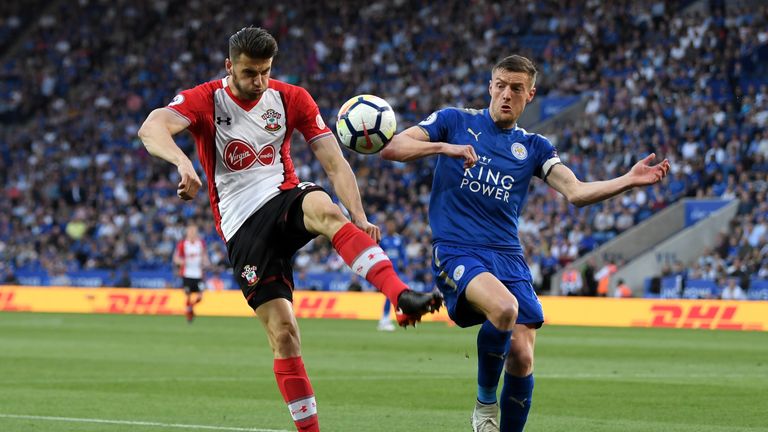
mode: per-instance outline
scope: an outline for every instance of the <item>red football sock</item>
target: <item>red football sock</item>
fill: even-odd
[[[189,298],[187,298],[186,305],[186,313],[185,313],[187,321],[191,321],[193,319],[194,315],[193,306]]]
[[[299,432],[320,432],[316,403],[311,384],[307,376],[301,356],[283,359],[274,359],[274,372],[278,386],[288,407],[292,417]]]
[[[351,223],[347,223],[333,236],[332,243],[334,248],[353,271],[367,280],[379,290],[395,305],[400,294],[408,288],[397,275],[390,260],[384,252],[371,237]]]

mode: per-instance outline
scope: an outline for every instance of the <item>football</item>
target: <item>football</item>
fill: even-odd
[[[340,142],[346,147],[356,152],[364,154],[373,154],[379,152],[387,145],[394,135],[396,130],[396,119],[393,109],[384,99],[373,95],[359,95],[353,97],[342,105],[337,116],[336,130]]]

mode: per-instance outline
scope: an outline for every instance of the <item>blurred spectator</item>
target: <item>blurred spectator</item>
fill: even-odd
[[[598,282],[596,278],[595,259],[591,257],[585,264],[582,271],[582,276],[584,283],[584,296],[596,296],[597,294]]]
[[[347,291],[354,292],[359,292],[363,291],[363,288],[360,280],[357,274],[353,273],[352,273],[350,277],[350,282],[348,286]]]
[[[117,278],[115,280],[115,287],[124,288],[130,288],[131,286],[131,280],[127,270],[123,269],[124,270],[119,271]]]
[[[726,285],[722,287],[721,297],[720,298],[724,300],[746,300],[747,297],[743,289],[738,284],[737,279],[733,278],[729,278]]]
[[[708,16],[681,13],[690,2],[663,2],[663,12],[650,11],[639,2],[570,2],[565,13],[561,2],[446,1],[436,4],[414,0],[372,3],[364,9],[346,1],[273,3],[257,8],[243,0],[219,4],[192,1],[179,8],[172,2],[129,1],[57,3],[46,9],[35,1],[0,5],[0,107],[0,243],[0,260],[14,270],[50,267],[51,274],[88,269],[169,270],[168,261],[182,223],[197,223],[211,249],[211,263],[219,269],[228,267],[227,256],[213,228],[206,199],[183,203],[175,197],[176,171],[149,158],[134,135],[150,109],[169,103],[183,83],[220,77],[232,22],[257,23],[277,34],[282,54],[274,77],[310,88],[326,120],[333,118],[340,103],[356,93],[374,93],[388,100],[398,114],[398,123],[403,129],[426,117],[430,106],[483,107],[487,99],[486,76],[473,76],[473,71],[486,70],[502,55],[514,52],[533,58],[541,72],[537,85],[537,98],[575,96],[589,99],[584,115],[564,123],[549,138],[556,144],[562,160],[582,179],[594,180],[623,174],[648,147],[674,162],[672,175],[664,185],[639,190],[600,206],[575,208],[541,182],[532,185],[520,228],[521,242],[529,246],[526,257],[541,269],[540,290],[547,292],[554,272],[682,197],[749,197],[737,223],[752,222],[732,245],[727,236],[698,271],[707,277],[724,274],[738,256],[746,274],[768,273],[766,234],[768,174],[768,6],[743,9],[711,1],[715,13]],[[350,163],[357,174],[367,213],[380,222],[394,214],[409,241],[407,275],[426,280],[431,249],[426,207],[434,160],[402,165],[347,152]],[[339,264],[322,242],[313,242],[295,257],[297,271],[332,272]],[[328,187],[328,180],[299,136],[291,147],[300,178]],[[185,153],[195,151],[188,134],[176,138]]]
[[[614,292],[615,297],[622,298],[629,298],[633,296],[632,289],[627,285],[623,279],[618,279],[615,294]]]
[[[19,282],[14,273],[12,268],[8,267],[4,263],[0,262],[0,285],[17,285]]]
[[[568,266],[562,274],[562,280],[560,285],[562,294],[569,296],[575,296],[582,295],[583,284],[582,275],[578,270],[571,266]]]
[[[597,292],[597,296],[606,297],[608,294],[610,284],[610,280],[611,276],[617,272],[618,268],[613,260],[608,260],[603,266],[595,275],[595,279],[598,281]]]
[[[224,290],[225,285],[220,272],[216,271],[210,277],[206,279],[204,283],[205,289],[211,291],[215,292]]]

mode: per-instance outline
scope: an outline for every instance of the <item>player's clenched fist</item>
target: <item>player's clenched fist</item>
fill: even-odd
[[[177,195],[183,200],[190,200],[194,198],[202,184],[202,183],[191,164],[182,164],[178,166],[178,171],[181,178],[177,188]]]
[[[455,158],[460,158],[464,159],[464,169],[468,169],[473,167],[477,163],[478,157],[473,146],[469,145],[449,145],[445,152],[446,155]]]

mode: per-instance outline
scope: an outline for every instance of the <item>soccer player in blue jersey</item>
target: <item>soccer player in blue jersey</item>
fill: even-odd
[[[405,248],[405,239],[397,232],[395,219],[387,218],[379,245],[379,246],[389,257],[396,272],[402,274],[408,264]],[[390,317],[391,307],[391,302],[385,298],[382,315],[377,326],[378,331],[394,331],[395,327]]]
[[[535,94],[536,68],[529,59],[513,54],[493,66],[489,90],[491,98],[489,108],[482,110],[447,108],[433,113],[418,125],[399,133],[381,153],[384,159],[406,161],[437,154],[430,202],[429,217],[433,235],[433,270],[438,288],[442,291],[451,319],[461,327],[481,325],[477,338],[478,360],[478,380],[477,403],[471,419],[474,432],[500,431],[504,432],[523,431],[532,402],[535,331],[545,321],[542,308],[531,284],[531,274],[524,258],[517,227],[533,175],[539,177],[573,204],[580,207],[608,199],[634,187],[654,184],[662,180],[670,169],[668,159],[652,166],[653,153],[634,165],[628,173],[608,181],[582,182],[561,162],[553,145],[543,136],[530,133],[517,126],[517,120]],[[497,403],[497,388],[502,371],[504,375],[502,390]]]

